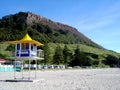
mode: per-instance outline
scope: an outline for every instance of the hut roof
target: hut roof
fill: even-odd
[[[20,40],[14,41],[9,41],[10,44],[23,43],[29,43],[34,44],[38,46],[42,46],[43,44],[33,39],[27,34]]]

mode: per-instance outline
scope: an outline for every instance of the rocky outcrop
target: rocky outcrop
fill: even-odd
[[[74,34],[76,37],[82,38],[86,41],[92,41],[77,30],[77,29],[67,25],[59,23],[60,22],[55,22],[51,20],[41,16],[34,14],[30,12],[27,12],[28,16],[27,14],[27,20],[26,21],[28,25],[29,26],[35,23],[39,23],[45,25],[47,25],[51,28],[55,30],[61,30],[59,29],[66,30],[67,30]]]

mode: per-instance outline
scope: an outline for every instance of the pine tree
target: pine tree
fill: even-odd
[[[77,49],[76,48],[75,53],[72,61],[71,62],[71,66],[81,66],[88,65],[88,61],[86,56],[85,55],[82,51],[81,52],[78,46]]]
[[[72,67],[73,66],[77,66],[78,65],[79,67],[80,63],[80,50],[77,46],[77,50],[76,48],[75,53],[72,61],[71,62]]]
[[[66,45],[65,46],[63,51],[64,59],[65,68],[67,68],[67,66],[70,61],[70,59],[72,55],[70,51]]]
[[[63,51],[59,45],[58,47],[56,47],[55,53],[53,59],[53,64],[58,64],[56,65],[63,64]]]
[[[51,63],[51,59],[49,46],[50,45],[46,44],[44,46],[44,56],[45,60],[44,58],[44,64],[50,64]]]

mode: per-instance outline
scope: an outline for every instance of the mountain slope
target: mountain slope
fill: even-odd
[[[56,22],[55,22],[51,20],[35,14],[28,12],[20,12],[18,13],[13,15],[9,15],[4,17],[1,19],[0,20],[0,41],[13,40],[20,39],[26,34],[24,33],[29,33],[31,37],[35,39],[44,43],[50,42],[55,43],[61,43],[70,44],[74,43],[79,44],[79,43],[94,47],[101,48],[103,48],[102,47],[92,41],[81,33],[76,29],[70,26]],[[5,34],[8,33],[8,35]]]
[[[77,31],[78,30],[70,26],[56,22],[51,21],[53,20],[47,19],[46,18],[30,13],[28,13],[27,20],[27,24],[30,25],[34,24],[35,23],[39,23],[45,25],[49,25],[51,29],[58,30],[62,29],[63,30],[68,30],[74,34],[74,35],[79,36],[79,37],[85,39],[83,40],[88,40],[89,42],[89,39],[81,33]]]
[[[72,65],[75,55],[75,51],[79,46],[79,48],[81,52],[78,54],[82,61],[85,61],[89,63],[87,64],[82,64],[85,65],[96,65],[103,64],[112,66],[116,66],[120,61],[120,54],[115,52],[111,51],[105,49],[99,45],[95,43],[81,33],[76,29],[70,26],[56,22],[55,22],[51,20],[29,12],[20,12],[18,13],[13,15],[9,15],[4,17],[1,19],[0,20],[0,57],[2,58],[6,58],[12,56],[13,56],[14,48],[16,46],[12,45],[11,45],[3,41],[19,40],[27,33],[34,39],[41,42],[42,43],[46,46],[48,45],[47,49],[45,49],[45,47],[37,47],[40,48],[50,51],[46,55],[50,56],[49,57],[48,59],[44,58],[46,59],[44,60],[50,60],[46,62],[49,64],[53,64],[54,56],[56,49],[58,46],[62,48],[60,49],[63,50],[65,46],[67,46],[69,50],[70,60],[68,64],[71,65]],[[81,65],[81,63],[78,64]],[[40,63],[42,63],[41,61]],[[84,58],[81,58],[82,57]]]

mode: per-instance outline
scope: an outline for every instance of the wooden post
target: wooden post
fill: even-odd
[[[30,58],[29,61],[29,75],[28,79],[30,80]]]
[[[35,75],[35,80],[37,77],[37,59],[34,61],[36,62],[36,66]]]
[[[22,72],[22,80],[24,78],[23,73],[23,59],[22,61],[22,68],[21,66]]]
[[[16,60],[15,58],[14,65],[14,79],[16,79]]]

